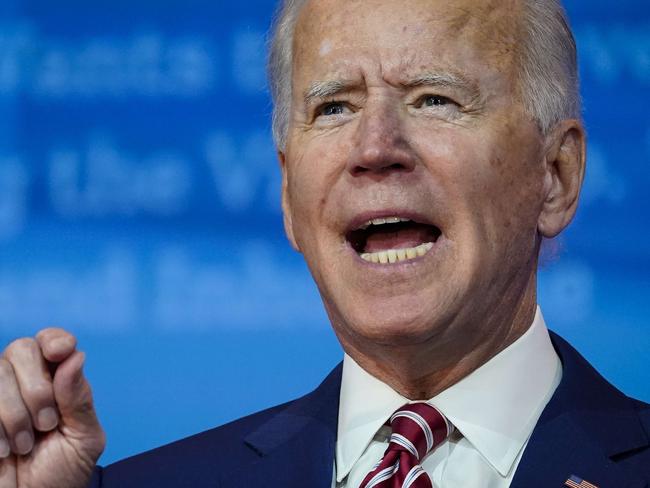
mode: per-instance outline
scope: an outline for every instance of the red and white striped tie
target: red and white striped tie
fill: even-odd
[[[404,405],[389,418],[392,431],[388,446],[382,459],[365,478],[359,488],[433,488],[431,480],[420,464],[421,460],[444,441],[453,432],[453,427],[437,409],[425,402]]]

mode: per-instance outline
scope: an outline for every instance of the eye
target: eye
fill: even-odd
[[[457,102],[450,98],[442,95],[432,94],[424,94],[416,99],[414,103],[410,106],[418,113],[428,116],[445,119],[454,119],[460,116],[462,112],[461,107]]]
[[[425,105],[428,106],[438,106],[447,105],[450,101],[450,100],[444,97],[439,96],[435,95],[437,96],[427,96],[425,99]]]
[[[323,105],[317,109],[316,114],[317,117],[320,116],[330,117],[339,115],[343,115],[346,111],[346,105],[342,102],[330,102]]]
[[[448,105],[455,105],[455,102],[448,98],[444,96],[438,95],[426,95],[421,97],[415,105],[417,107],[440,107]]]

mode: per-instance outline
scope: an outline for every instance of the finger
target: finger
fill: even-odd
[[[5,357],[12,365],[23,400],[31,415],[33,425],[40,431],[46,432],[55,428],[58,423],[58,417],[52,384],[52,379],[38,343],[32,338],[25,338],[14,341],[5,349]]]
[[[0,463],[3,458],[7,458],[11,454],[11,450],[9,440],[1,423],[0,424]],[[0,488],[3,486],[0,483]]]
[[[79,435],[91,440],[92,445],[88,447],[98,456],[104,445],[104,435],[96,415],[90,386],[83,373],[83,367],[85,359],[85,354],[77,350],[58,367],[53,381],[55,396],[61,417],[61,424],[66,428],[74,429]]]
[[[17,454],[24,455],[30,452],[33,446],[34,438],[29,412],[23,402],[11,363],[4,358],[0,358],[0,420],[9,439],[12,450]]]
[[[36,339],[41,349],[43,355],[48,362],[58,363],[69,357],[75,350],[77,342],[75,337],[71,334],[63,329],[59,328],[47,328],[42,330],[36,335]]]
[[[11,456],[6,459],[0,460],[0,488],[17,488],[17,477],[16,460],[15,456]]]

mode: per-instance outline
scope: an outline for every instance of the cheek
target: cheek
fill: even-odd
[[[470,131],[459,130],[455,128],[443,128],[434,132],[430,132],[414,137],[412,142],[421,160],[425,162],[428,172],[443,195],[445,201],[451,211],[453,225],[460,215],[475,212],[477,207],[482,201],[491,199],[494,185],[500,181],[492,174],[494,170],[490,163],[490,154],[487,150],[489,144],[482,140],[480,135]]]
[[[341,170],[342,163],[339,155],[345,151],[333,151],[330,145],[302,143],[303,150],[289,159],[288,170],[288,189],[291,203],[294,232],[297,239],[307,243],[311,235],[315,240],[318,233],[326,227],[324,220],[326,210],[331,204],[334,184]]]
[[[543,186],[543,176],[540,170],[542,165],[535,162],[534,155],[514,150],[510,153],[495,154],[489,162],[489,169],[486,173],[486,186],[490,189],[483,195],[483,199],[476,208],[483,208],[483,230],[487,241],[493,243],[492,249],[495,253],[511,263],[520,265],[529,258],[535,247],[538,217],[541,209],[541,198]]]
[[[521,139],[513,138],[513,142],[503,149],[495,151],[490,161],[488,174],[493,188],[492,197],[495,215],[499,217],[504,230],[514,227],[526,232],[537,228],[537,219],[541,209],[544,184],[544,170],[539,147],[533,142],[534,138]]]
[[[467,231],[479,234],[478,238],[494,241],[508,238],[514,233],[536,229],[543,185],[542,164],[537,162],[539,156],[529,136],[525,141],[510,134],[485,132],[481,134],[468,130],[462,131],[451,128],[438,131],[434,136],[421,137],[417,140],[427,141],[419,145],[418,151],[427,163],[428,170],[439,184],[451,211],[452,218],[450,229],[451,237],[467,238]]]
[[[291,204],[292,223],[293,233],[299,247],[304,254],[308,249],[308,236],[313,235],[314,217],[315,210],[319,207],[317,194],[313,179],[309,177],[309,172],[302,172],[298,170],[289,173],[289,192]]]

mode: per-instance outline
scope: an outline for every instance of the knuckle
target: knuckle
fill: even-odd
[[[21,390],[25,399],[30,402],[34,402],[43,403],[48,402],[53,395],[53,389],[51,385],[45,382],[41,381],[37,381],[21,386]]]
[[[27,351],[31,352],[34,351],[35,347],[38,347],[34,339],[25,337],[14,340],[6,349],[5,352],[6,357],[10,358],[15,356],[17,354]]]
[[[24,407],[16,405],[13,405],[4,407],[1,413],[2,421],[7,431],[10,433],[26,429],[30,425],[29,414]]]
[[[36,335],[38,343],[45,351],[52,351],[52,348],[56,349],[62,347],[76,347],[76,339],[74,335],[61,328],[49,328],[41,331]]]
[[[70,334],[65,329],[57,327],[48,327],[39,331],[36,336],[39,340],[42,339],[48,339],[52,337],[61,336],[69,336]]]
[[[0,358],[0,377],[5,378],[14,375],[13,367],[9,361],[3,358]]]

